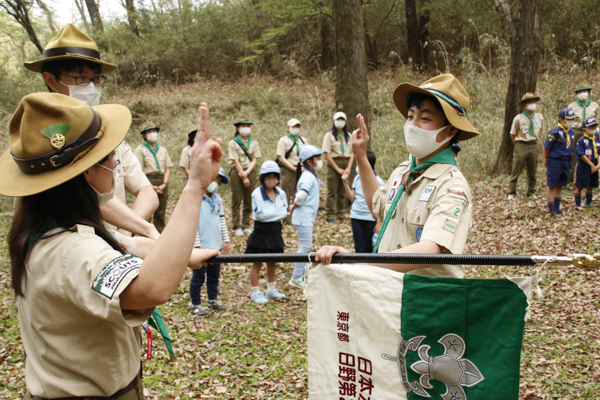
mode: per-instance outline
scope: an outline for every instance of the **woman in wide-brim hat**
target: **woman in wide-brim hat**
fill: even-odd
[[[146,238],[130,238],[105,230],[98,206],[114,189],[116,165],[114,150],[124,138],[131,121],[129,109],[120,105],[103,105],[90,107],[79,101],[59,94],[38,93],[24,97],[10,121],[9,149],[0,158],[0,169],[4,177],[0,182],[0,195],[21,197],[9,235],[13,287],[15,291],[21,334],[26,355],[26,399],[42,399],[96,397],[120,399],[143,398],[137,329],[151,314],[154,307],[167,301],[177,287],[188,265],[199,268],[204,260],[218,252],[192,250],[200,207],[205,189],[216,175],[221,154],[220,144],[209,140],[207,107],[203,108],[206,127],[193,149],[190,179],[173,214],[176,228],[167,229],[157,242]]]

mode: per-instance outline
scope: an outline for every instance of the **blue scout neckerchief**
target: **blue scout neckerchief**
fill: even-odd
[[[250,150],[251,138],[252,137],[248,136],[248,143],[246,147],[246,145],[243,140],[243,139],[240,138],[240,135],[236,135],[234,138],[234,141],[240,145],[244,150],[245,154],[244,159],[245,162],[248,157],[247,154],[248,154]]]
[[[534,123],[535,111],[531,117],[527,112],[528,111],[523,111],[522,114],[526,116],[530,121],[529,137],[533,136],[534,132]]]
[[[298,157],[300,155],[300,151],[298,143],[299,137],[299,135],[298,135],[295,137],[293,137],[289,132],[285,134],[287,135],[286,136],[292,140],[295,143],[296,147],[295,145],[297,152]]]
[[[590,106],[592,101],[589,98],[586,104],[583,104],[581,100],[579,99],[575,102],[583,108],[583,116],[582,121],[585,121],[586,119],[586,107]]]
[[[566,127],[559,122],[558,125],[565,133],[566,135],[566,144],[567,150],[570,146],[570,140],[569,129],[570,128]]]
[[[412,172],[418,172],[426,169],[435,164],[448,164],[456,166],[457,165],[451,145],[441,152],[435,155],[421,165],[416,166],[416,160],[414,156],[411,159],[409,171],[411,172],[408,177],[406,185],[407,187],[410,183],[413,176]],[[402,196],[405,189],[405,185],[401,184],[397,192],[394,196],[393,201],[384,219],[374,248],[373,253],[377,253],[379,246],[389,222],[393,213],[396,208],[399,201]],[[403,179],[403,175],[402,177],[399,179]]]
[[[156,155],[159,149],[159,145],[160,144],[156,143],[155,150],[153,149],[152,148],[147,141],[144,141],[143,145],[151,151],[154,157],[159,174],[162,174],[162,172]]]

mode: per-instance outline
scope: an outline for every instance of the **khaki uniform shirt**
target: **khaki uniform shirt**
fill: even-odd
[[[446,164],[435,164],[427,169],[408,186],[394,211],[381,241],[379,249],[380,253],[390,252],[424,240],[430,240],[443,247],[451,254],[461,254],[465,247],[467,236],[472,224],[472,209],[470,189],[466,180],[457,167]],[[410,161],[401,164],[392,174],[386,184],[377,190],[373,197],[373,211],[379,221],[383,220],[392,204],[393,196],[399,188],[403,176],[409,169]],[[434,265],[429,268],[416,269],[409,273],[427,276],[464,277],[464,267],[457,265]]]
[[[574,120],[575,124],[572,129],[577,130],[583,132],[582,128],[583,114],[583,107],[578,104],[577,102],[573,102],[568,106],[576,115]],[[598,111],[600,107],[597,103],[592,101],[589,106],[585,107],[586,111],[586,118],[592,117],[596,119],[600,116]]]
[[[246,155],[243,149],[235,140],[230,140],[228,148],[229,158],[228,162],[230,165],[234,165],[234,160],[239,161],[243,169],[247,169],[251,161]],[[247,150],[249,157],[258,159],[262,157],[260,148],[259,143],[252,138],[250,145],[250,149],[248,151]],[[247,143],[246,138],[243,142]]]
[[[157,166],[155,158],[153,154],[147,147],[141,145],[136,148],[135,154],[139,161],[142,166],[143,171],[145,175],[154,174],[159,174],[159,170]],[[160,146],[158,151],[156,157],[160,166],[160,173],[164,174],[166,169],[167,168],[171,168],[173,165],[168,152],[164,146]]]
[[[522,113],[517,115],[513,120],[513,122],[510,133],[512,135],[516,135],[515,141],[521,141],[526,142],[530,141],[537,142],[541,136],[543,132],[544,128],[544,119],[542,114],[535,112],[534,117],[534,129],[533,136],[529,135],[530,125],[530,120],[524,115]]]
[[[341,139],[337,136],[335,137],[339,140],[335,140],[334,135],[332,131],[328,131],[324,136],[322,148],[331,155],[332,158],[336,158],[341,157],[349,158],[352,154],[352,146],[351,137],[349,133],[348,141],[344,143],[344,151],[342,154],[341,143]]]
[[[116,186],[114,195],[125,203],[126,203],[126,191],[132,194],[136,193],[142,188],[151,184],[145,175],[139,162],[130,146],[124,141],[116,149],[117,168],[119,172],[119,178]]]
[[[190,168],[191,147],[191,146],[187,145],[189,146],[184,147],[181,153],[179,167]]]
[[[300,160],[298,153],[298,149],[301,150],[305,146],[309,144],[308,140],[304,137],[299,135],[297,137],[297,144],[292,150],[287,160],[294,166],[298,164]],[[276,151],[276,155],[285,158],[286,154],[295,143],[286,135],[279,139]]]
[[[76,396],[109,396],[128,385],[140,371],[140,347],[138,327],[151,315],[153,308],[136,312],[120,310],[120,294],[138,274],[142,259],[131,254],[120,254],[94,233],[94,229],[88,226],[77,225],[70,230],[37,242],[31,250],[27,263],[27,276],[23,284],[25,297],[16,297],[20,327],[26,356],[25,368],[26,386],[32,395],[47,398],[58,398]],[[115,232],[117,239],[126,246],[128,251],[135,251],[134,241]]]

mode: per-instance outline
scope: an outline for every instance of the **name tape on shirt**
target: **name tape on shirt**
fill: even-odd
[[[436,186],[427,186],[420,196],[419,201],[424,202],[428,202],[430,199],[432,195],[435,190]]]
[[[452,197],[460,199],[465,201],[467,207],[469,203],[468,195],[468,192],[466,188],[462,186],[452,186],[447,188],[447,194]]]
[[[109,262],[99,273],[92,284],[92,289],[110,299],[112,298],[118,286],[124,277],[130,272],[135,269],[138,269],[142,263],[143,259],[132,254],[125,254]]]

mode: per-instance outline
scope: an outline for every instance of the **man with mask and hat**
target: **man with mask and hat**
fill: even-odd
[[[526,168],[528,179],[527,198],[536,199],[535,192],[536,179],[535,176],[537,168],[538,154],[537,144],[544,128],[544,120],[543,115],[536,111],[537,103],[541,98],[531,93],[526,93],[519,103],[524,108],[523,112],[514,118],[510,133],[512,141],[515,145],[514,150],[512,171],[508,188],[507,200],[511,201],[515,199],[518,178],[523,168]]]
[[[72,24],[66,24],[57,36],[50,40],[40,60],[24,63],[25,67],[31,71],[41,73],[45,83],[50,92],[58,93],[69,96],[84,102],[89,106],[99,105],[102,86],[106,79],[104,75],[117,69],[115,65],[102,61],[96,43],[87,35]],[[123,228],[122,233],[132,235],[128,232],[157,239],[158,232],[153,225],[147,222],[158,206],[158,198],[144,174],[128,143],[124,142],[117,147],[115,154],[119,176],[112,198],[101,206],[102,215],[110,229]],[[137,197],[130,210],[126,205],[126,190]]]
[[[446,253],[459,254],[463,252],[467,236],[472,224],[472,200],[468,183],[457,166],[452,148],[453,143],[470,139],[480,134],[467,118],[470,104],[470,97],[460,82],[451,74],[444,74],[431,79],[418,86],[405,82],[396,88],[393,98],[397,108],[407,120],[404,126],[404,137],[411,159],[402,163],[391,175],[385,186],[381,187],[369,163],[366,152],[370,138],[362,115],[357,116],[359,127],[352,135],[353,154],[356,158],[366,203],[378,221],[383,221],[375,249],[378,253],[424,253],[437,254]],[[427,276],[464,277],[464,267],[457,265],[428,265],[394,264],[380,267]],[[348,251],[340,247],[327,247],[319,249],[316,259],[325,264],[329,264],[334,253]]]
[[[586,84],[581,84],[575,91],[577,98],[577,100],[570,104],[568,108],[572,109],[575,114],[575,123],[573,127],[575,135],[575,144],[585,133],[582,123],[588,118],[599,118],[599,105],[591,100],[591,94],[592,90],[590,86]],[[576,156],[576,146],[573,146],[573,158],[571,171],[568,182],[569,184],[573,182],[576,166],[578,159]]]

